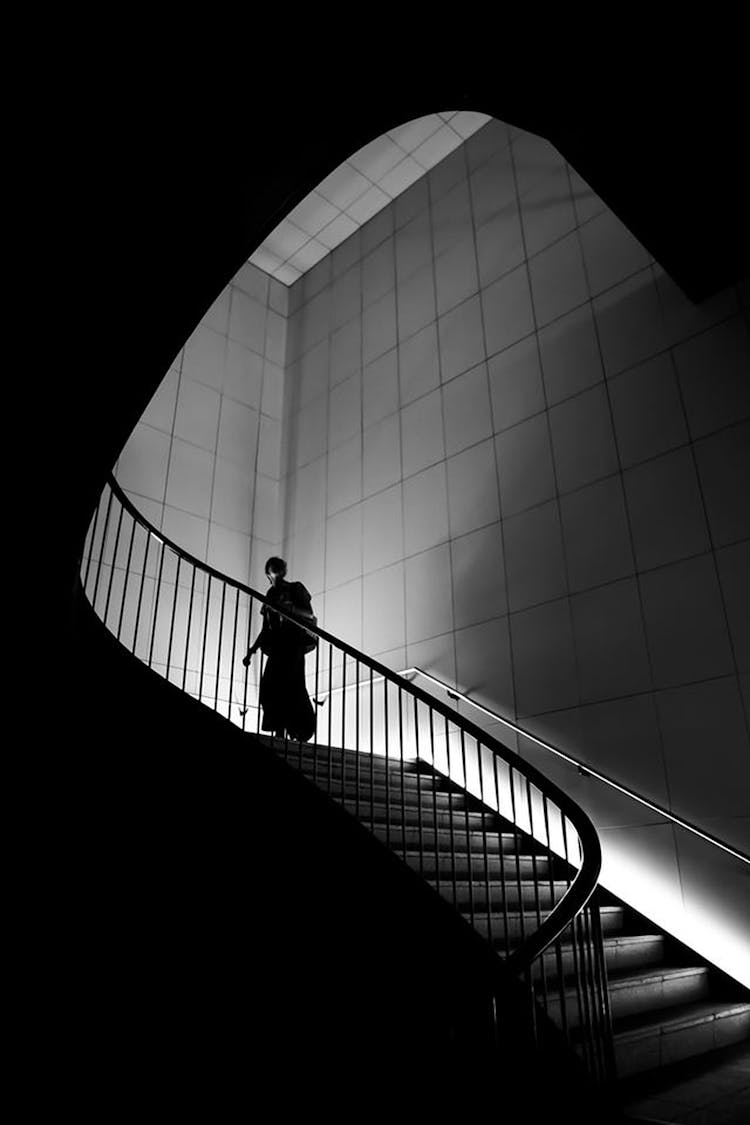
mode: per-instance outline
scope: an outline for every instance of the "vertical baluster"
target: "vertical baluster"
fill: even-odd
[[[85,574],[83,581],[83,590],[87,590],[88,581],[93,553],[93,550],[101,507],[101,495],[97,502],[93,520],[91,526],[91,538],[88,551],[88,557]]]
[[[139,592],[137,607],[133,641],[133,653],[137,656],[137,638],[140,620],[140,615],[142,604],[148,560],[151,542],[151,536],[149,532],[144,529],[146,537],[146,545],[144,554],[143,567]]]
[[[260,737],[261,721],[261,691],[266,659],[265,654],[261,649],[260,666],[260,674],[258,680],[258,698],[257,717],[256,734]]]
[[[165,546],[163,542],[161,544],[160,561],[156,589],[155,605],[152,625],[150,646],[149,651],[148,666],[152,667],[153,653],[155,639],[162,580],[164,559],[165,555]]]
[[[413,698],[415,747],[417,771],[416,775],[417,785],[417,802],[419,854],[419,870],[420,876],[424,877],[424,860],[423,856],[424,846],[422,808],[422,780],[423,776],[420,752],[418,712],[418,701],[415,695]]]
[[[346,692],[346,653],[343,651],[342,678],[342,716],[341,755],[342,785],[341,794],[343,807],[346,807],[346,758],[345,741],[346,743],[345,730]]]
[[[106,627],[108,616],[116,564],[118,550],[124,512],[124,507],[120,504],[119,518],[118,519],[109,580],[104,612],[102,620]]]
[[[248,665],[244,666],[243,687],[242,731],[246,732],[246,719],[248,707],[247,699],[250,661]],[[252,623],[254,598],[252,594],[249,597],[245,655],[249,650],[251,645]],[[259,703],[256,692],[256,703],[259,714]]]
[[[460,735],[464,797],[464,815],[468,851],[471,851],[472,836],[471,831],[471,820],[469,806],[470,801],[468,789],[468,778],[464,729],[460,727]],[[468,886],[469,902],[469,911],[471,924],[475,926],[475,912],[473,879],[470,879]],[[502,839],[498,841],[502,846]],[[486,843],[486,831],[485,833],[485,845]],[[485,864],[486,862],[486,850],[485,852]],[[491,940],[491,932],[488,939]]]
[[[586,1063],[590,1070],[595,1071],[595,1058],[590,997],[590,967],[588,943],[588,937],[586,929],[586,907],[582,912],[577,915],[576,921],[579,934],[580,952],[580,961],[582,969],[582,992],[584,1016],[584,1021],[581,1026],[582,1041],[586,1055]]]
[[[583,911],[586,936],[588,959],[588,989],[590,997],[591,1024],[590,1032],[592,1056],[594,1061],[593,1072],[600,1080],[603,1076],[603,1041],[601,1015],[600,995],[598,990],[596,952],[593,931],[593,900],[590,899]]]
[[[175,591],[173,601],[168,648],[165,679],[169,681],[170,670],[176,611],[177,598],[179,587],[179,579],[182,557],[178,555],[175,580]]]
[[[297,768],[303,773],[303,752],[302,748],[303,744],[301,733],[297,735]],[[300,659],[302,665],[301,676],[306,692],[307,686],[307,672],[306,655],[303,648]]]
[[[390,799],[390,779],[389,756],[389,728],[388,705],[388,680],[386,676],[383,681],[384,689],[384,725],[385,747],[385,779],[386,801],[386,843],[390,848],[391,840],[390,828],[391,824]]]
[[[584,912],[589,961],[590,1001],[591,1011],[592,1047],[596,1062],[596,1073],[603,1078],[605,1066],[604,1057],[604,1028],[602,1018],[602,999],[599,987],[599,974],[597,953],[594,929],[594,912],[599,912],[595,894],[588,902]]]
[[[479,780],[479,797],[482,808],[482,833],[487,916],[488,918],[488,939],[494,948],[493,917],[493,900],[487,842],[487,815],[484,794],[484,772],[482,748],[479,739],[475,737],[476,747],[476,756]],[[499,833],[499,854],[503,855],[503,847],[502,834],[499,823],[493,817],[493,822],[497,825]]]
[[[193,563],[192,570],[190,593],[188,612],[186,627],[186,633],[184,657],[183,679],[182,690],[186,691],[187,678],[189,663],[189,646],[194,598],[196,571],[197,567]]]
[[[123,592],[116,636],[119,642],[121,637],[124,612],[129,581],[133,547],[136,528],[136,522],[134,518],[132,520],[132,527],[123,586]]]
[[[509,921],[508,916],[504,849],[501,847],[499,855],[501,902],[503,914],[504,938],[504,954],[507,959],[510,949]],[[498,815],[501,807],[500,790],[498,772],[498,757],[493,753],[493,767]],[[514,838],[516,842],[516,856],[517,854],[517,837],[514,832]],[[508,765],[509,779],[511,778],[510,767]],[[500,822],[501,830],[504,822]]]
[[[356,713],[355,717],[356,729],[356,743],[355,747],[356,751],[355,806],[355,815],[359,820],[360,812],[360,673],[360,663],[357,659],[355,672],[356,678]]]
[[[222,581],[222,593],[220,613],[217,652],[216,679],[214,706],[214,710],[218,712],[218,703],[220,680],[220,673],[222,649],[224,616],[225,611],[226,589],[226,582]]]
[[[319,639],[315,651],[315,729],[313,749],[313,781],[317,786],[318,780],[318,757],[319,753],[318,720],[319,708],[317,704],[319,697],[319,678],[320,652],[321,644]],[[328,702],[330,708],[330,698]]]
[[[599,898],[597,891],[593,897],[592,920],[594,941],[597,958],[597,976],[601,1006],[602,1046],[603,1065],[602,1072],[605,1081],[612,1084],[617,1078],[612,1028],[612,1022],[603,934],[601,923]]]
[[[575,984],[577,1010],[579,1027],[584,1030],[584,1010],[581,986],[582,982],[582,970],[579,955],[577,935],[577,922],[575,917],[569,925],[571,940],[571,953],[573,965],[573,977]],[[572,881],[570,875],[571,863],[568,836],[568,821],[564,815],[562,821],[564,852],[566,867],[566,877],[567,887],[570,888]]]
[[[93,595],[91,600],[91,604],[96,610],[96,601],[103,562],[113,499],[114,495],[110,488],[99,556]]]
[[[371,667],[370,672],[370,826],[371,832],[374,828],[374,791],[375,787],[374,780],[374,701],[373,672]]]
[[[333,706],[332,677],[332,645],[329,641],[328,650],[329,676],[328,677],[328,702],[329,706],[328,723],[328,755],[327,753],[328,767],[327,792],[332,795],[333,789],[332,767],[333,763],[332,726],[333,718],[332,714]]]
[[[523,909],[523,901],[524,895],[521,874],[521,856],[519,850],[519,835],[520,829],[516,804],[514,777],[515,769],[509,765],[509,773],[511,808],[512,819],[515,829],[514,834],[514,847],[516,863],[516,884],[518,893],[519,909],[519,930],[518,941],[522,945],[526,938],[526,930],[525,917]]]
[[[284,743],[284,755],[285,761],[289,761],[289,752],[288,735],[288,731],[285,724],[284,729],[283,739]]]
[[[405,778],[403,724],[403,712],[402,703],[403,689],[398,685],[399,731],[400,761],[400,782],[403,830],[402,843],[402,857],[404,861],[406,860],[408,829],[408,824],[407,809],[405,797]]]
[[[524,778],[526,799],[529,821],[529,835],[532,842],[532,860],[534,899],[534,906],[537,929],[541,927],[542,922],[541,911],[538,860],[538,845],[534,832],[533,808],[531,798],[531,786],[528,779]],[[540,962],[540,980],[544,1011],[548,1011],[548,994],[545,961],[543,956]],[[523,913],[524,907],[523,900],[520,907]]]
[[[557,973],[557,987],[560,1003],[562,1031],[565,1037],[569,1039],[569,1032],[567,1008],[567,997],[561,949],[559,939],[554,942]],[[551,906],[550,911],[554,909],[556,902],[554,871],[554,855],[551,843],[551,839],[548,797],[542,793],[542,802],[547,845],[548,867],[548,880]],[[541,959],[544,964],[544,952]]]
[[[204,619],[204,626],[202,650],[199,689],[198,699],[202,702],[202,691],[204,679],[206,647],[207,643],[211,585],[212,576],[209,572],[206,593],[206,601]]]
[[[453,774],[451,762],[450,737],[448,719],[444,716],[447,764],[447,770],[449,781],[449,831],[451,866],[453,905],[458,906],[455,844],[454,827],[454,818],[455,814],[454,803],[454,789]],[[466,844],[467,868],[467,879],[471,884],[472,876],[472,867],[471,852],[468,838]]]
[[[429,710],[429,722],[431,749],[431,756],[433,775],[433,828],[435,852],[436,888],[440,893],[441,879],[441,872],[439,838],[437,794],[437,780],[438,776],[435,765],[434,722],[434,709],[430,705]]]
[[[236,650],[239,611],[240,589],[236,587],[235,611],[234,620],[230,668],[228,699],[227,712],[227,718],[231,719],[232,707],[234,700],[233,688],[234,684],[234,670],[237,657]]]

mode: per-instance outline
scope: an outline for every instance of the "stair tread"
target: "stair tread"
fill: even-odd
[[[531,865],[535,859],[537,864],[550,862],[548,857],[533,854],[528,852],[522,853],[508,852],[498,853],[492,852],[487,859],[500,867],[500,854],[503,858],[502,862],[509,865],[518,859]],[[425,841],[425,846],[419,851],[406,851],[406,857],[418,860],[420,856],[434,858],[436,852],[429,847],[429,841]],[[469,853],[465,850],[456,848],[452,853],[455,859],[461,858],[465,860],[470,853],[474,861],[481,853],[475,852]],[[445,866],[450,871],[450,854],[441,850],[440,855],[447,858]],[[474,862],[472,862],[472,870],[474,867]]]
[[[613,1019],[613,1030],[615,1039],[623,1040],[630,1037],[637,1038],[640,1033],[645,1034],[661,1026],[675,1029],[683,1025],[687,1026],[707,1021],[712,1018],[720,1018],[735,1014],[750,1013],[750,1001],[734,1001],[703,1000],[681,1005],[651,1010],[628,1016]]]
[[[634,945],[650,943],[663,940],[663,935],[658,934],[636,935],[626,935],[615,934],[602,936],[605,949],[614,949],[628,945]],[[573,941],[569,938],[559,939],[560,950],[564,953],[572,949]],[[547,947],[543,955],[548,958],[556,957],[556,943],[552,945]],[[511,943],[509,948],[512,953],[518,947],[516,943]],[[608,973],[608,977],[614,975]]]
[[[372,754],[368,751],[330,746],[326,744],[304,743],[300,746],[294,739],[277,739],[262,735],[256,736],[266,745],[283,752],[286,745],[290,754],[298,759],[301,751],[303,758],[317,758],[320,762],[330,756],[332,761],[341,761],[342,757],[354,763],[358,760],[363,763],[373,762],[376,766],[387,765],[394,770],[404,768],[414,773],[420,768],[430,768],[428,764],[419,759]]]
[[[363,813],[369,813],[372,807],[373,813],[382,816],[405,809],[416,818],[418,827],[418,812],[425,818],[435,816],[435,811],[432,807],[426,808],[416,805],[410,806],[395,802],[370,805],[370,801],[360,801],[359,809]],[[478,818],[493,818],[493,813],[455,808],[437,808],[438,815],[445,816],[453,816],[459,818],[459,825],[462,821],[465,830],[467,813],[471,823],[476,823]],[[354,800],[347,801],[347,807],[354,805]],[[478,827],[474,831],[482,832],[482,827],[480,822]],[[448,831],[451,825],[446,825]]]
[[[641,969],[629,969],[618,972],[608,972],[607,977],[608,988],[610,992],[643,984],[647,985],[661,980],[670,981],[690,977],[705,977],[709,971],[707,966],[679,966],[657,965],[645,967]],[[565,995],[574,995],[576,991],[575,986],[565,987]]]
[[[486,831],[486,836],[501,836],[508,839],[517,839],[518,833],[492,829]],[[485,831],[480,828],[477,829],[469,828],[469,834],[480,839],[485,835]],[[451,826],[439,827],[437,830],[440,835],[450,836],[451,832]],[[466,826],[463,825],[453,829],[454,834],[466,835]],[[406,825],[407,831],[418,831],[419,825]],[[400,832],[404,826],[398,825],[394,829]],[[547,858],[541,857],[537,856],[537,858]]]
[[[502,920],[505,915],[514,916],[520,913],[517,909],[503,911],[493,909],[490,913],[490,917]],[[602,913],[616,914],[624,912],[624,907],[616,906],[600,908]],[[523,911],[523,915],[536,916],[536,908],[531,907]],[[487,917],[488,912],[484,909],[480,908],[474,911],[481,916],[479,920]],[[551,912],[551,907],[543,912],[542,923]],[[466,910],[459,911],[466,917],[470,917],[470,912]]]
[[[610,988],[623,987],[639,982],[648,982],[661,979],[668,979],[673,980],[681,977],[700,976],[706,976],[710,970],[707,965],[678,966],[661,965],[663,966],[652,966],[642,969],[608,973],[608,984]]]
[[[464,897],[457,910],[482,933],[492,935],[495,926],[507,933],[542,923],[570,885],[570,879],[544,879],[544,874],[568,870],[554,867],[557,857],[535,849],[542,847],[422,760],[387,757],[366,751],[315,744],[296,745],[290,741],[287,759],[317,784],[326,778],[331,796],[398,850],[412,867],[421,867],[426,882],[437,891]],[[602,935],[604,952],[613,964],[606,983],[616,1009],[631,1009],[631,1014],[611,1017],[615,1045],[624,1047],[628,1043],[735,1016],[750,1014],[750,1001],[719,1001],[706,996],[710,970],[706,964],[672,965],[664,962],[664,934],[611,932],[627,929],[628,907],[617,900],[600,906],[600,916],[608,932]],[[552,983],[552,1003],[576,994],[571,956],[577,945],[569,928],[539,959],[544,979]],[[549,901],[544,904],[526,899],[534,887]],[[285,741],[266,737],[262,741],[283,753]],[[483,904],[470,908],[464,899],[473,892]],[[669,996],[686,1001],[668,1006]],[[505,952],[520,945],[517,936]],[[511,843],[525,852],[505,850]],[[640,1012],[632,1011],[635,1002],[644,1006]],[[450,877],[459,867],[461,876]],[[463,806],[455,809],[453,799]],[[491,943],[498,948],[498,936]]]
[[[471,886],[484,890],[489,884],[489,888],[505,888],[509,883],[512,890],[519,886],[524,887],[536,887],[536,880],[525,878],[520,879],[502,880],[490,879],[488,884],[488,880],[480,879],[470,881],[463,879],[457,879],[454,883],[451,879],[451,885],[457,888],[467,888]],[[557,888],[570,886],[566,880],[553,880],[551,885]],[[438,881],[430,876],[426,881],[432,885],[436,885]],[[542,886],[542,890],[550,887],[550,881],[546,880]],[[441,885],[446,880],[440,880]]]

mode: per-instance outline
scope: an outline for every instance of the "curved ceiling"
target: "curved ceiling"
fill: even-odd
[[[335,169],[282,220],[248,260],[286,285],[290,285],[468,138],[490,119],[487,114],[454,110],[426,115],[394,128],[363,146]]]

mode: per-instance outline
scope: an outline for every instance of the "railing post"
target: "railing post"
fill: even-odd
[[[123,586],[123,592],[116,636],[118,641],[120,641],[129,580],[136,526],[136,521],[131,517],[132,523],[132,527]]]
[[[104,613],[102,620],[106,626],[110,603],[114,577],[115,573],[117,556],[124,512],[124,508],[121,505],[117,525],[117,530],[114,543],[112,561]]]
[[[209,573],[207,583],[204,622],[203,642],[202,649],[200,674],[198,699],[202,702],[202,695],[205,670],[205,659],[207,642],[210,601],[211,583],[212,577]]]
[[[188,616],[186,626],[186,632],[183,675],[183,691],[186,687],[188,669],[189,663],[189,645],[194,597],[196,568],[194,564],[192,570]]]
[[[236,589],[235,608],[233,632],[231,656],[230,663],[230,672],[228,696],[227,718],[231,718],[231,711],[234,700],[234,671],[236,660],[236,647],[238,627],[239,605],[240,591],[238,586]]]
[[[226,582],[222,582],[222,592],[217,650],[216,682],[214,704],[214,710],[218,712],[218,704],[220,681],[220,673],[222,649],[224,620],[226,591]]]
[[[93,596],[91,599],[91,603],[95,610],[99,584],[106,545],[110,517],[114,494],[110,488],[101,543]]]
[[[144,554],[143,567],[139,591],[133,640],[133,654],[137,656],[137,640],[145,581],[151,542],[151,535],[149,531],[144,529],[146,536],[146,542]]]
[[[156,592],[154,612],[152,624],[150,645],[148,662],[148,666],[152,667],[153,654],[155,639],[161,588],[165,550],[165,546],[162,541],[158,577],[156,587]]]
[[[178,555],[175,582],[175,592],[173,601],[168,648],[165,678],[169,682],[169,678],[174,631],[177,599],[179,588],[179,580],[181,559]]]

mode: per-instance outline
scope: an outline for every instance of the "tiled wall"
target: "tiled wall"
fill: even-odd
[[[747,287],[732,288],[695,308],[626,229],[546,141],[492,121],[291,288],[287,371],[292,392],[285,547],[292,574],[310,586],[324,627],[395,668],[417,664],[746,851],[750,845],[750,657],[749,348]],[[600,827],[615,840],[648,831],[649,813],[601,799]],[[524,744],[522,752],[542,764],[545,756]]]
[[[264,590],[263,560],[280,551],[311,591],[322,626],[396,669],[417,664],[602,771],[746,851],[750,846],[750,632],[749,382],[748,286],[730,289],[695,308],[591,190],[545,141],[493,120],[287,290],[247,266],[205,318],[168,374],[118,463],[118,477],[140,509],[168,536],[219,569]],[[523,740],[518,749],[590,810],[600,830],[611,886],[646,909],[649,870],[654,914],[666,925],[681,911],[681,931],[699,932],[710,900],[712,924],[738,903],[738,875],[712,849]],[[730,944],[750,923],[735,916]]]
[[[281,440],[288,289],[249,263],[242,269],[204,317],[158,389],[118,461],[115,476],[137,506],[167,537],[201,560],[245,583],[250,581],[264,589],[263,564],[268,556],[279,552],[281,543]]]

